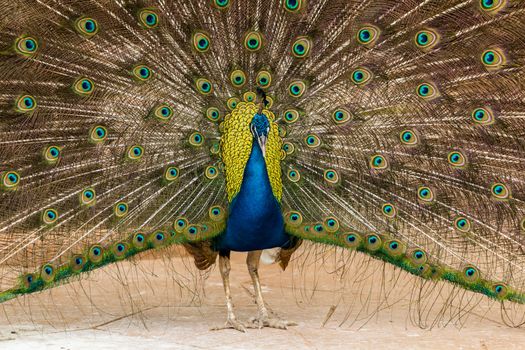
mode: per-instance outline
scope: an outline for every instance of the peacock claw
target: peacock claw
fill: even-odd
[[[241,322],[235,319],[228,319],[223,326],[219,326],[211,328],[211,331],[223,330],[228,329],[234,329],[241,332],[245,333],[247,330],[247,326]]]
[[[250,319],[250,328],[257,328],[261,329],[265,327],[286,330],[290,326],[296,326],[297,323],[281,319],[277,317],[271,317],[267,315],[261,315],[263,316],[254,317]]]

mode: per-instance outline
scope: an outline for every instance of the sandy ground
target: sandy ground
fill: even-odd
[[[281,273],[277,266],[262,266],[261,272],[265,298],[270,308],[281,316],[299,323],[287,331],[271,329],[251,329],[245,334],[233,330],[213,331],[208,330],[225,322],[225,312],[223,290],[218,270],[214,269],[206,280],[194,275],[187,259],[174,257],[170,259],[143,259],[136,263],[122,263],[91,274],[88,278],[25,298],[19,298],[0,306],[0,349],[275,349],[391,349],[395,347],[407,349],[525,349],[525,329],[508,327],[501,323],[500,306],[485,301],[470,303],[470,312],[458,313],[458,308],[451,307],[436,314],[443,316],[431,330],[414,325],[413,297],[409,290],[414,288],[414,277],[402,273],[392,288],[384,280],[367,279],[359,284],[342,281],[341,276],[323,266],[329,259],[301,270],[293,267]],[[255,315],[257,310],[250,292],[251,284],[244,262],[244,255],[238,254],[232,258],[232,287],[238,318],[245,320]],[[422,312],[426,326],[430,326],[438,308]],[[433,305],[447,299],[431,297]],[[388,287],[390,291],[387,298],[380,291]],[[518,309],[515,313],[522,315],[523,309]],[[205,286],[205,294],[198,286]],[[335,312],[328,318],[331,309]]]

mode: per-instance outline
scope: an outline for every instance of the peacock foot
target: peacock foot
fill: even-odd
[[[285,320],[275,316],[270,316],[267,314],[259,314],[258,316],[250,319],[249,328],[258,328],[260,329],[265,327],[272,328],[287,330],[289,326],[296,326],[297,323]]]
[[[234,318],[228,318],[224,325],[211,328],[211,331],[214,331],[228,329],[234,329],[241,332],[246,332],[247,326],[243,323]]]

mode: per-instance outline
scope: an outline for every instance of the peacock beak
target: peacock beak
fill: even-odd
[[[257,139],[258,143],[263,155],[263,157],[266,157],[266,148],[267,136],[263,135],[258,135]]]

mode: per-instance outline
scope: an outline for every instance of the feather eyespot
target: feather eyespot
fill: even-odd
[[[84,96],[88,96],[92,94],[94,90],[95,86],[92,80],[91,80],[87,78],[78,78],[73,85],[73,91],[78,94]]]
[[[373,76],[370,70],[366,69],[368,68],[361,67],[354,70],[351,74],[351,79],[354,84],[358,86],[364,86],[366,85],[372,80]]]
[[[173,108],[170,105],[166,104],[161,104],[154,108],[150,114],[152,116],[156,119],[161,122],[167,122],[171,120],[174,114]]]
[[[344,108],[338,108],[332,112],[332,119],[336,124],[341,125],[346,123],[352,119],[352,116],[350,112]]]
[[[169,182],[173,182],[174,181],[178,178],[180,173],[179,169],[175,166],[169,166],[165,168],[163,177],[165,181]]]
[[[386,203],[382,205],[382,214],[389,218],[393,218],[396,216],[397,212],[396,208],[393,204],[389,203]]]
[[[292,55],[297,58],[304,58],[309,56],[311,48],[312,48],[312,42],[310,38],[303,36],[296,38],[292,45],[291,52],[292,50]]]
[[[212,166],[208,166],[205,171],[205,175],[209,180],[214,179],[218,176],[219,172],[217,168],[218,167]]]
[[[381,248],[382,244],[382,240],[381,239],[378,235],[374,234],[370,234],[365,237],[365,246],[367,250],[373,252],[377,251]]]
[[[299,98],[300,97],[305,93],[306,89],[306,84],[302,81],[297,80],[289,84],[288,89],[289,95],[295,98]]]
[[[261,33],[256,31],[251,31],[246,34],[244,38],[244,46],[248,51],[253,52],[259,51],[263,46],[263,37]]]
[[[305,137],[304,141],[307,147],[312,148],[316,148],[320,146],[321,145],[321,141],[319,137],[317,135],[311,134]]]
[[[248,91],[243,94],[243,100],[246,102],[255,102],[257,96],[254,92]]]
[[[420,200],[425,203],[430,203],[434,201],[434,194],[432,190],[429,187],[425,186],[421,186],[423,187],[419,187],[417,193]]]
[[[455,167],[461,168],[466,166],[467,162],[467,160],[465,156],[461,152],[457,151],[454,151],[449,153],[447,159],[450,164]]]
[[[19,54],[23,56],[30,57],[32,56],[38,51],[39,47],[38,41],[33,37],[29,36],[22,36],[18,38],[17,38],[15,42],[15,51]]]
[[[52,165],[56,164],[59,161],[61,153],[61,149],[57,146],[49,146],[44,149],[43,153],[43,157],[46,163]]]
[[[440,41],[440,36],[436,30],[432,29],[425,29],[416,33],[415,38],[415,43],[417,47],[423,51],[428,51],[435,47]]]
[[[506,297],[509,291],[507,286],[503,283],[494,283],[492,287],[493,292],[497,298],[502,299]]]
[[[139,160],[143,157],[144,153],[144,149],[142,146],[138,145],[134,145],[129,147],[126,153],[126,158],[130,160]]]
[[[341,237],[345,246],[349,248],[354,249],[360,246],[362,242],[362,239],[360,235],[356,233],[348,233],[341,236]]]
[[[89,261],[96,264],[102,261],[102,260],[104,256],[104,252],[103,248],[99,245],[95,245],[90,248],[88,254]]]
[[[157,13],[152,9],[142,9],[141,11],[140,9],[138,16],[140,25],[144,28],[147,29],[151,29],[156,28],[159,24],[159,17]]]
[[[376,43],[379,38],[380,34],[380,30],[376,27],[371,25],[366,25],[358,30],[356,37],[358,43],[367,47],[371,47]]]
[[[295,169],[291,169],[287,172],[287,176],[290,181],[295,183],[301,180],[301,176],[298,170]]]
[[[233,97],[232,97],[227,100],[227,105],[230,110],[234,110],[236,108],[240,101],[239,98]]]
[[[215,122],[219,120],[221,116],[220,111],[218,108],[214,107],[209,107],[206,111],[206,116],[210,121]]]
[[[75,21],[75,26],[74,24],[75,29],[77,32],[85,37],[90,38],[94,36],[98,33],[99,29],[99,27],[98,23],[95,19],[87,17],[81,17]]]
[[[153,75],[152,71],[148,66],[144,65],[138,65],[133,68],[132,73],[135,80],[139,82],[143,82],[147,81],[151,79]]]
[[[477,282],[480,278],[480,274],[479,270],[475,267],[471,265],[467,265],[467,266],[463,268],[463,276],[466,281],[472,283]]]
[[[272,81],[272,77],[270,72],[265,70],[261,70],[263,71],[259,71],[256,77],[256,83],[259,87],[264,89],[269,87],[270,86]]]
[[[298,12],[305,7],[306,3],[306,0],[285,0],[283,4],[285,10],[292,13],[296,13]]]
[[[208,95],[213,92],[213,86],[209,80],[204,78],[200,78],[198,79],[197,79],[195,84],[196,84],[197,91],[203,95]]]
[[[417,87],[416,91],[418,96],[423,99],[426,100],[430,100],[435,98],[439,95],[436,88],[433,84],[429,83],[422,83]]]
[[[426,252],[420,249],[416,249],[411,251],[407,253],[407,256],[411,263],[416,266],[420,266],[426,263],[428,258]]]
[[[501,49],[497,48],[492,48],[494,49],[489,49],[484,51],[481,56],[481,61],[485,68],[490,71],[497,70],[503,67],[506,63],[506,57],[504,53]]]
[[[339,228],[340,227],[339,220],[334,217],[327,217],[323,222],[324,227],[325,227],[328,232],[332,233],[336,232]]]
[[[286,123],[291,124],[295,123],[299,119],[300,115],[299,111],[295,109],[287,109],[283,114],[283,118]]]
[[[108,134],[107,129],[103,126],[95,126],[93,127],[92,127],[89,133],[89,140],[94,143],[99,143],[104,142],[107,138]]]
[[[153,247],[158,247],[162,246],[167,243],[167,237],[165,233],[161,231],[154,231],[149,237],[149,242],[151,243]]]
[[[57,210],[52,208],[48,208],[43,211],[41,216],[41,220],[43,224],[49,226],[49,225],[53,225],[58,219],[58,214]]]
[[[197,32],[193,34],[192,39],[193,46],[195,50],[202,53],[206,52],[210,49],[211,43],[210,39],[208,35],[202,32]]]
[[[337,171],[333,169],[327,169],[326,171],[325,169],[323,176],[325,180],[326,181],[331,184],[335,184],[339,183],[340,177],[339,179],[339,175]]]
[[[412,130],[405,130],[400,133],[400,139],[401,143],[405,145],[412,146],[417,144],[419,140],[417,134]]]
[[[293,154],[295,150],[295,146],[290,142],[287,142],[283,143],[283,149],[287,155]]]
[[[121,218],[125,217],[128,213],[129,209],[129,205],[125,202],[118,202],[114,207],[114,214],[117,218]]]
[[[297,227],[301,225],[303,221],[303,217],[302,214],[296,211],[291,211],[284,215],[287,224],[291,225],[292,226]]]
[[[76,254],[78,255],[73,255],[70,259],[69,265],[71,268],[73,272],[78,272],[82,271],[86,263],[86,259],[81,255]]]
[[[471,224],[470,220],[464,217],[460,216],[461,217],[457,217],[454,221],[454,227],[461,232],[467,233],[468,232],[471,230]]]
[[[494,14],[498,12],[503,9],[507,2],[507,0],[480,0],[480,6],[481,10],[490,14]]]
[[[200,147],[198,146],[202,146],[204,143],[204,136],[199,132],[195,132],[190,135],[189,140],[190,145]]]
[[[210,207],[210,208],[208,213],[211,220],[219,222],[224,220],[226,216],[226,211],[222,206],[218,205]]]
[[[493,196],[497,199],[504,200],[510,198],[511,193],[509,189],[505,184],[501,183],[496,183],[491,186],[491,192]]]
[[[0,172],[0,180],[1,178],[0,188],[4,190],[14,190],[18,187],[21,178],[18,172],[14,171],[6,171],[4,172]]]
[[[174,230],[178,233],[182,233],[188,225],[188,221],[187,219],[183,217],[179,217],[174,221],[173,226]]]
[[[96,193],[94,189],[92,188],[87,188],[80,192],[79,198],[80,204],[86,206],[91,206],[95,204],[96,198]]]
[[[491,109],[487,108],[478,108],[473,110],[471,116],[474,122],[481,125],[489,125],[494,123],[495,119],[494,120],[494,115]]]
[[[146,242],[146,238],[143,233],[137,233],[133,235],[132,243],[133,247],[137,249],[142,249],[146,246],[147,240]]]
[[[386,158],[384,156],[380,155],[373,155],[370,159],[370,165],[371,169],[376,170],[383,170],[388,168],[388,162]]]
[[[404,256],[406,249],[405,245],[401,242],[395,239],[391,239],[393,240],[386,241],[383,245],[383,247],[386,252],[390,257],[397,258]]]
[[[34,97],[30,95],[22,95],[17,99],[15,107],[16,107],[16,111],[20,113],[27,113],[31,112],[35,110],[37,106],[37,103]]]
[[[46,265],[42,266],[40,274],[41,279],[46,283],[52,282],[54,280],[55,276],[55,271],[56,273],[54,266],[50,264],[44,264]]]
[[[230,81],[234,87],[239,88],[240,88],[245,85],[246,81],[246,74],[241,70],[235,70],[231,72],[230,77]]]
[[[128,250],[128,247],[126,243],[122,242],[118,242],[112,246],[111,251],[116,259],[120,259],[124,258]]]
[[[228,8],[230,5],[230,0],[212,0],[212,4],[217,8],[221,10]]]

